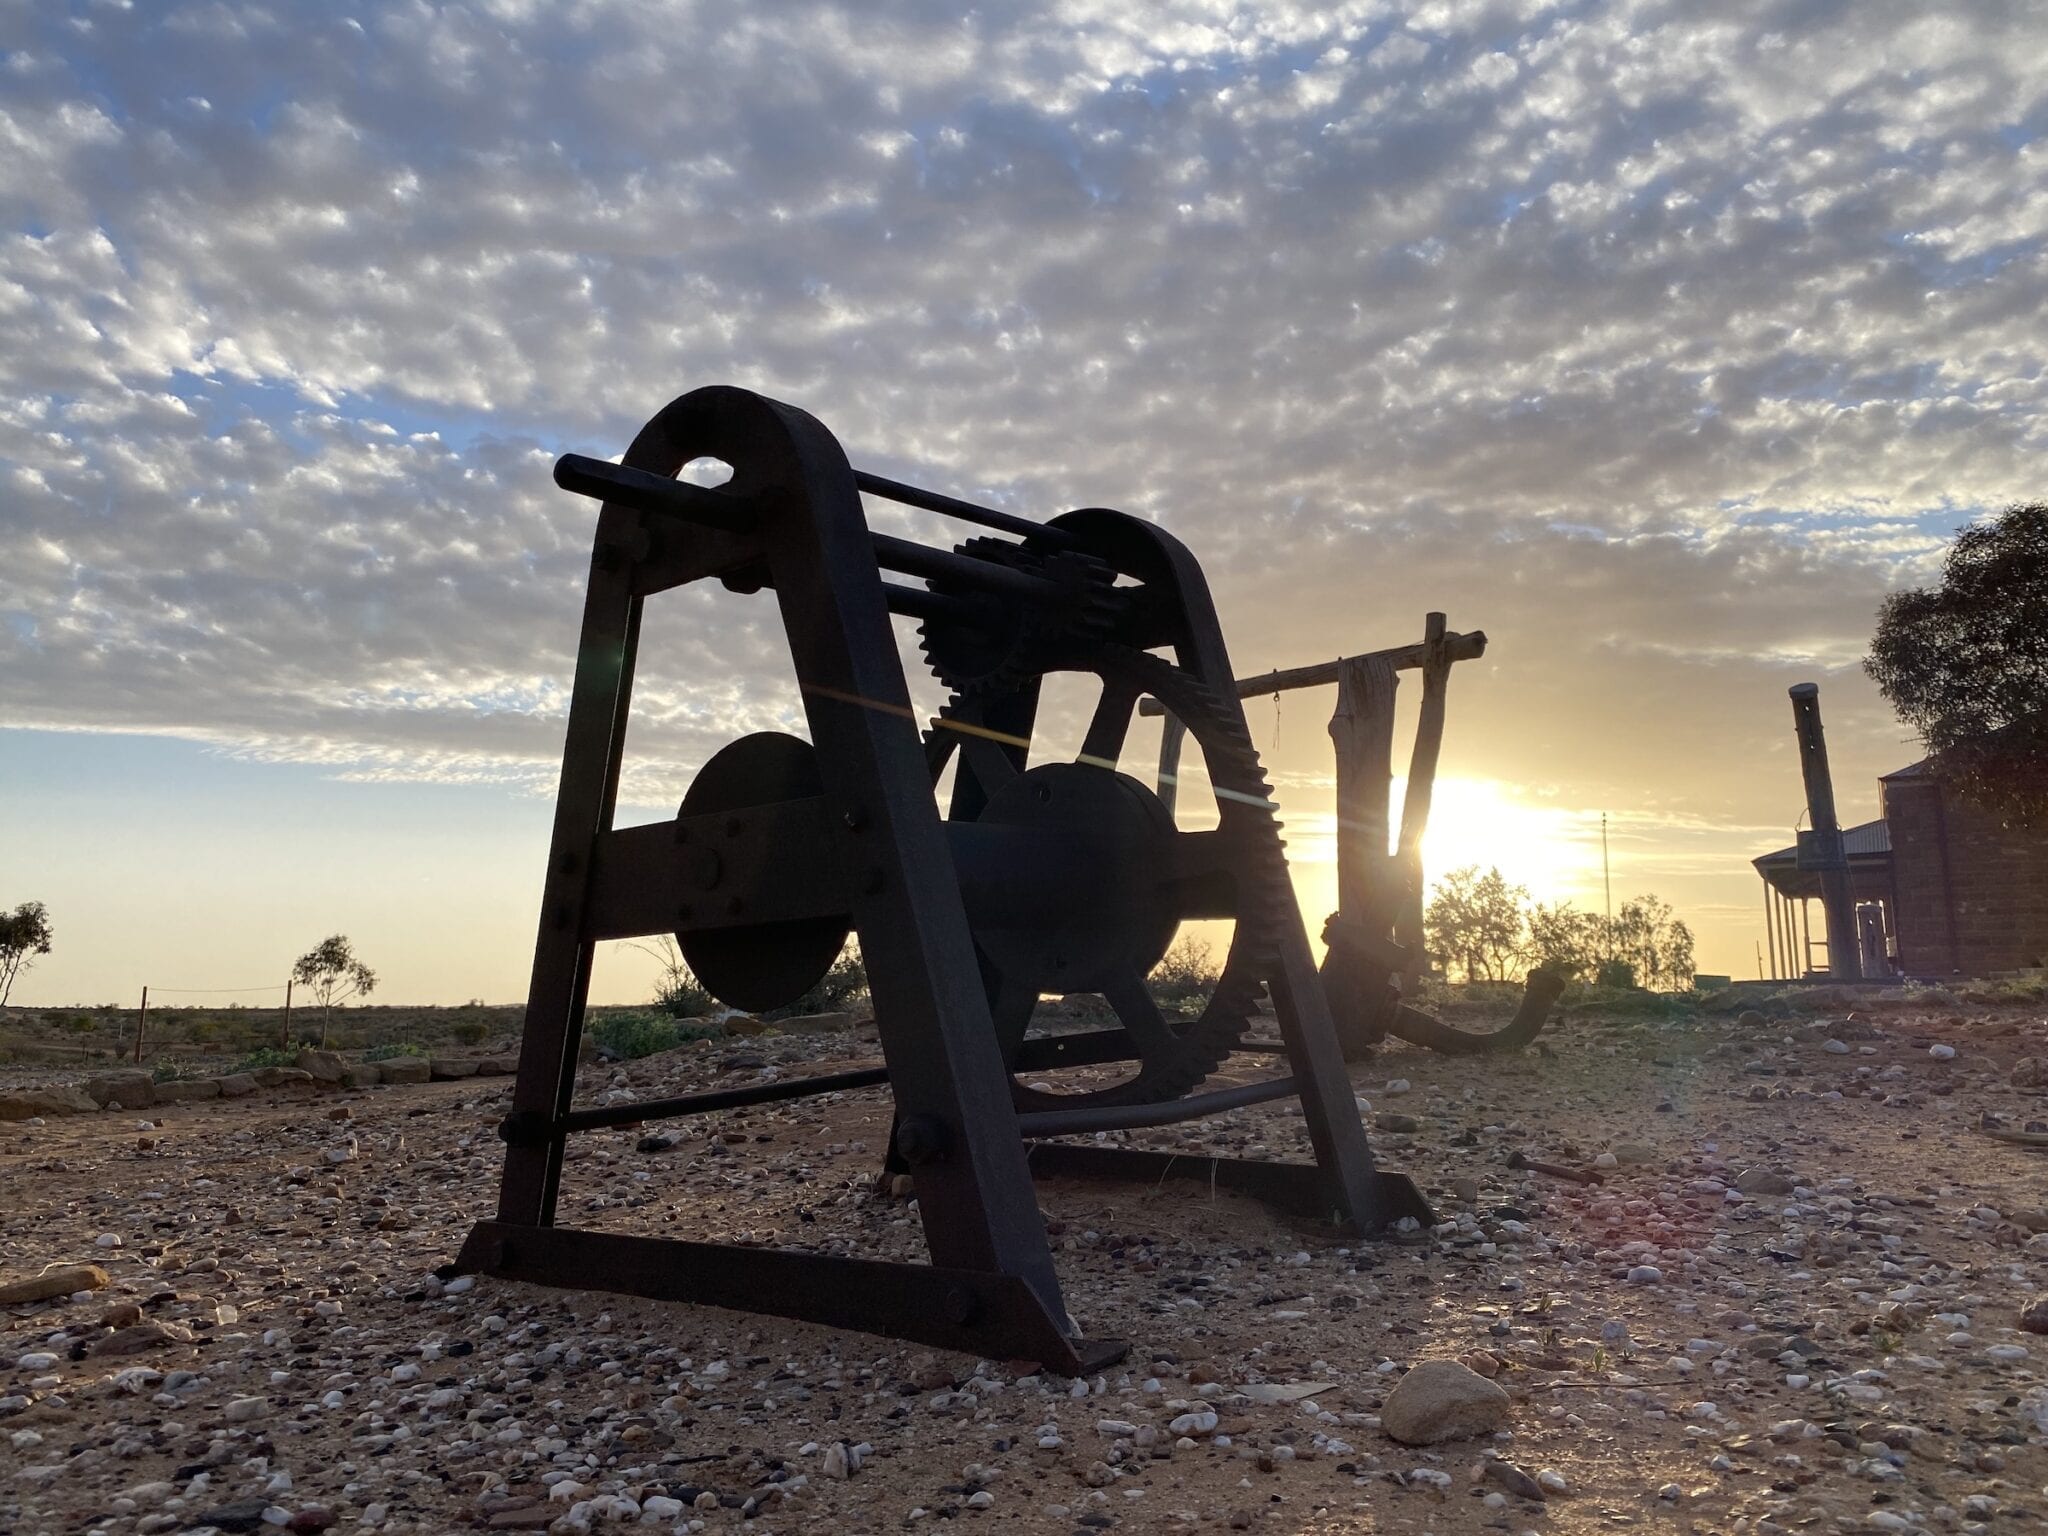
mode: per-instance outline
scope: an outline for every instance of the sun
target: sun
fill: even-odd
[[[1526,887],[1534,901],[1598,905],[1600,889],[1599,813],[1545,804],[1517,787],[1497,780],[1445,777],[1436,781],[1429,824],[1422,844],[1425,892],[1451,871],[1469,865],[1498,868],[1509,883]],[[1281,791],[1282,811],[1295,887],[1312,938],[1319,934],[1322,918],[1336,907],[1336,818],[1325,788],[1319,804],[1288,804],[1289,791]],[[1405,792],[1405,780],[1396,779],[1390,799],[1396,820]]]

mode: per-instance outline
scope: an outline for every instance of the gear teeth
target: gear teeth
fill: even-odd
[[[1116,571],[1105,562],[1079,551],[1042,552],[1001,538],[977,535],[957,545],[954,552],[1001,566],[1042,576],[1062,587],[1068,600],[1051,609],[1005,605],[1002,612],[1011,631],[990,648],[994,657],[973,655],[957,631],[927,620],[919,625],[919,650],[932,673],[959,697],[987,697],[1011,692],[1048,669],[1045,660],[1058,647],[1098,640],[1110,630],[1122,606],[1115,590]],[[948,590],[943,582],[933,582],[934,590]]]

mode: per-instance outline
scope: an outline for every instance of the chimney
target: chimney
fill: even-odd
[[[1833,981],[1861,981],[1861,955],[1851,877],[1837,812],[1815,683],[1801,683],[1790,688],[1811,831],[1798,839],[1798,868],[1819,873],[1825,916],[1829,979]]]

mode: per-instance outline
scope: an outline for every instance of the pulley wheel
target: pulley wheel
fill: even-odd
[[[822,979],[843,950],[852,928],[848,916],[829,916],[676,933],[679,952],[698,980],[712,995],[730,1006],[757,1014],[793,1003]],[[681,802],[679,817],[744,812],[760,806],[821,796],[824,788],[813,744],[780,732],[760,732],[737,739],[713,755],[700,770]]]

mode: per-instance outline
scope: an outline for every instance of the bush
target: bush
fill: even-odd
[[[1192,934],[1181,934],[1154,968],[1149,979],[1154,996],[1163,1003],[1174,1003],[1206,995],[1217,983],[1219,974],[1210,945]]]
[[[415,1042],[389,1042],[371,1047],[363,1052],[363,1061],[371,1063],[401,1057],[413,1057],[426,1055],[425,1049]]]
[[[687,1024],[659,1014],[637,1013],[612,1014],[590,1020],[586,1033],[601,1049],[618,1058],[632,1060],[670,1050],[690,1040],[712,1038],[724,1032],[717,1026]]]
[[[1637,985],[1635,968],[1629,961],[1616,959],[1604,962],[1598,967],[1596,985],[1602,988],[1617,989],[1633,989]]]
[[[296,1052],[274,1047],[262,1047],[250,1052],[234,1064],[232,1070],[236,1072],[248,1072],[276,1066],[291,1066],[296,1064]]]
[[[793,1003],[763,1013],[760,1017],[769,1021],[827,1013],[856,1011],[865,1006],[869,998],[869,988],[863,960],[858,947],[850,944],[833,963],[823,978]]]
[[[162,1083],[179,1080],[185,1076],[183,1069],[175,1062],[168,1060],[160,1060],[153,1065],[151,1075],[153,1082]]]
[[[661,968],[652,1002],[660,1012],[674,1018],[690,1018],[709,1014],[719,1007],[719,1002],[697,979],[684,962],[673,938],[662,934],[652,942],[638,942],[631,945],[656,961]]]
[[[486,1022],[479,1020],[463,1020],[451,1025],[449,1033],[459,1043],[471,1045],[481,1043],[489,1035],[489,1027]]]

